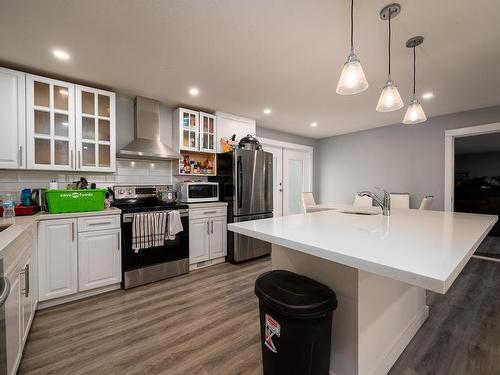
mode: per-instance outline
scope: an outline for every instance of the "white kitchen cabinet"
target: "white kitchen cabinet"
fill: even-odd
[[[0,68],[0,122],[1,126],[0,149],[0,169],[20,169],[26,167],[25,146],[25,73],[3,68]]]
[[[174,111],[173,118],[173,143],[175,148],[180,151],[199,151],[199,146],[200,130],[199,121],[200,119],[199,112],[183,108],[179,108]]]
[[[74,102],[75,84],[33,75],[26,74],[26,127],[27,169],[63,170],[75,170],[75,117]]]
[[[199,139],[200,149],[201,152],[213,153],[217,153],[217,142],[218,144],[217,135],[216,116],[207,113],[201,112],[199,113],[200,125],[200,130],[199,134],[200,140]]]
[[[76,85],[76,169],[81,171],[104,172],[114,172],[116,168],[116,136],[115,93],[98,89]]]
[[[73,294],[78,291],[77,272],[78,272],[77,257],[77,242],[76,219],[59,219],[53,220],[40,221],[39,226],[38,259],[39,265],[39,301],[43,301]]]
[[[7,362],[7,375],[13,375],[16,373],[17,367],[21,357],[22,353],[21,349],[22,345],[22,337],[21,333],[22,317],[20,286],[19,276],[15,274],[13,275],[7,276],[11,283],[11,290],[8,298],[5,304],[5,318],[6,340]]]
[[[5,319],[7,359],[7,374],[11,375],[15,375],[18,367],[34,314],[34,309],[37,302],[37,297],[36,288],[36,284],[31,283],[36,276],[36,268],[31,270],[32,266],[36,261],[34,254],[36,231],[34,227],[29,228],[17,238],[2,251],[3,265],[5,272],[5,276],[9,281],[11,286],[9,295],[4,305],[5,311]]]
[[[210,256],[209,248],[210,238],[210,223],[209,219],[196,219],[194,220],[189,220],[189,252],[190,264],[192,264],[209,260]]]
[[[217,152],[222,152],[219,141],[221,138],[225,138],[229,140],[234,135],[236,135],[236,141],[238,141],[242,138],[249,134],[256,137],[256,121],[252,119],[245,118],[240,116],[230,114],[222,112],[216,112],[217,124]]]
[[[121,261],[120,232],[119,228],[118,229],[106,230],[86,232],[78,234],[78,291],[84,291],[110,285],[121,282]]]
[[[190,221],[189,219],[190,259],[191,270],[224,261],[224,258],[227,254],[227,208],[226,204],[216,203],[207,204],[201,203],[199,204],[191,204],[189,211]]]
[[[210,259],[213,259],[225,256],[227,255],[227,220],[226,216],[222,217],[218,217],[210,219]]]
[[[61,219],[47,219],[39,222],[38,233],[39,293],[42,308],[86,297],[118,288],[121,281],[121,238],[120,215],[100,215],[79,217],[75,213],[75,218]]]

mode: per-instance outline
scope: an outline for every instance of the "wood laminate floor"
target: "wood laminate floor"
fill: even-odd
[[[197,374],[206,375],[261,374],[258,316],[258,303],[253,291],[255,277],[270,269],[269,257],[238,266],[222,264],[172,279],[125,291],[119,290],[85,300],[37,312],[19,371],[19,375],[48,374],[66,375],[137,374]],[[500,374],[500,263],[472,259],[446,296],[429,293],[430,317],[403,353],[391,371],[390,375],[446,375],[487,375]]]

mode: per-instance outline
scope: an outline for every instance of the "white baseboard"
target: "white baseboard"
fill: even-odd
[[[421,312],[417,314],[414,319],[401,334],[396,340],[374,372],[373,375],[386,375],[395,363],[399,357],[423,324],[427,319],[429,315],[429,307],[425,306]]]
[[[79,293],[67,296],[61,297],[56,299],[44,301],[39,301],[37,306],[37,310],[41,310],[50,307],[78,300],[96,295],[107,292],[120,289],[122,284],[118,283],[96,289],[83,292],[79,292]]]

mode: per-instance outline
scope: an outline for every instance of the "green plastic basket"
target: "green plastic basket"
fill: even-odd
[[[76,212],[99,211],[104,209],[104,204],[106,189],[91,189],[87,190],[48,190],[45,192],[49,213],[67,213]]]

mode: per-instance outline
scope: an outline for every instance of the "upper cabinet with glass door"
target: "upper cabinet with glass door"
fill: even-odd
[[[216,153],[216,117],[210,114],[195,111],[183,108],[178,108],[174,113],[174,121],[173,134],[174,146],[178,148],[179,151],[199,151],[203,152]]]
[[[74,152],[75,142],[75,126],[74,97],[75,85],[70,83],[28,74],[26,78],[26,116],[27,134],[26,138],[27,146],[27,169],[72,170],[75,166]]]
[[[174,113],[174,124],[178,123],[178,127],[174,126],[173,129],[174,144],[179,150],[194,151],[199,151],[199,112],[182,108],[178,108]]]
[[[217,148],[216,145],[216,116],[202,112],[200,112],[200,151],[206,152],[215,153]]]
[[[115,172],[115,94],[111,92],[83,86],[76,86],[76,169],[84,171],[111,172]]]

